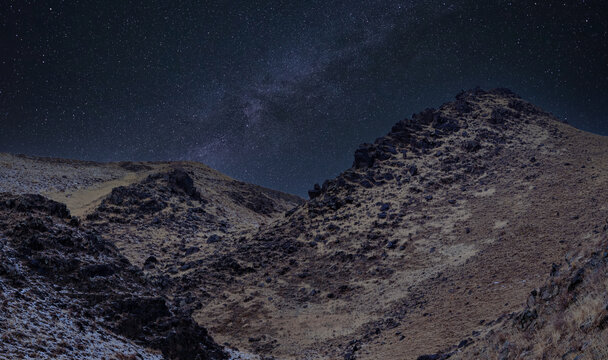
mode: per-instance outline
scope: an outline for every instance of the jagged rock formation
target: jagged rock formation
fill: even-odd
[[[455,101],[422,112],[396,123],[387,135],[355,150],[353,167],[309,190],[310,201],[232,180],[198,163],[124,163],[99,165],[53,162],[51,166],[64,172],[66,166],[92,166],[82,187],[69,183],[60,190],[47,190],[51,198],[64,201],[81,216],[83,226],[116,245],[118,251],[137,267],[157,297],[171,298],[170,305],[189,313],[221,343],[258,355],[286,359],[342,358],[346,359],[474,357],[517,356],[529,350],[537,329],[548,329],[546,319],[566,309],[546,302],[587,288],[587,269],[581,283],[568,290],[579,269],[562,265],[550,280],[559,283],[555,295],[547,299],[545,283],[553,264],[572,263],[572,253],[591,254],[605,241],[608,194],[599,190],[608,186],[608,139],[578,131],[505,89],[486,91],[476,89],[458,94]],[[563,345],[548,348],[546,355],[589,353],[591,347]],[[603,334],[603,321],[595,316],[589,338],[577,333],[571,341],[587,341]],[[44,164],[43,160],[12,158],[19,166],[19,175]],[[503,329],[507,323],[526,324],[520,332],[527,341],[504,340],[515,333]],[[536,293],[525,311],[521,308],[534,288]],[[37,186],[14,184],[10,186],[24,190]]]

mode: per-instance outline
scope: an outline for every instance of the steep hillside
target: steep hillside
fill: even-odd
[[[190,313],[200,328],[188,323],[188,329],[207,329],[217,342],[262,357],[282,359],[367,359],[508,358],[582,354],[592,358],[606,349],[597,339],[605,336],[602,317],[604,272],[602,249],[607,240],[608,189],[608,139],[575,129],[505,89],[475,90],[458,93],[456,100],[398,122],[387,135],[355,150],[353,167],[309,191],[310,201],[234,180],[201,164],[185,162],[167,163],[94,163],[0,155],[0,190],[19,194],[33,191],[65,204],[81,220],[52,220],[77,232],[92,233],[105,244],[112,244],[111,257],[135,273],[109,291],[110,298],[132,289],[137,296],[162,298],[169,312]],[[109,330],[108,346],[145,357],[161,356],[144,347],[164,350],[154,338],[165,332],[139,335],[121,333],[114,320],[88,324],[88,339]],[[1,236],[16,246],[8,230],[24,217],[7,210]],[[39,283],[56,297],[65,296],[52,286],[61,280],[42,277]],[[20,300],[17,305],[41,308],[44,300]],[[32,257],[27,251],[19,256],[25,264]],[[2,292],[17,297],[16,286]],[[566,324],[551,325],[566,315]],[[588,270],[576,280],[580,267]],[[11,343],[24,348],[23,339]],[[67,250],[58,245],[53,253]]]
[[[197,256],[188,256],[202,251],[210,255],[213,248],[226,239],[254,232],[261,226],[283,217],[284,212],[304,202],[299,197],[236,181],[199,164],[189,163],[176,163],[135,183],[115,188],[94,210],[86,215],[87,223],[110,237],[123,253],[135,264],[141,266],[147,265],[148,270],[160,269],[162,273],[175,274],[188,266]]]
[[[531,291],[522,310],[514,313],[503,314],[497,319],[487,324],[475,333],[475,341],[471,338],[464,339],[456,346],[442,354],[436,354],[437,359],[520,359],[524,358],[545,359],[608,359],[608,247],[605,241],[596,251],[589,253],[573,253],[568,255],[562,264],[553,264],[548,280],[543,286]],[[608,221],[597,230],[606,234],[608,230]]]
[[[76,219],[71,217],[65,205],[44,198],[38,195],[12,195],[3,192],[0,196],[0,329],[0,358],[7,359],[33,358],[38,359],[70,359],[97,358],[120,359],[140,358],[153,359],[169,358],[184,359],[224,359],[228,357],[203,328],[196,324],[184,308],[164,297],[158,289],[143,276],[141,270],[131,265],[127,259],[120,255],[116,248],[93,231],[81,228]]]
[[[570,250],[595,248],[604,235],[593,230],[608,215],[607,194],[598,190],[608,186],[608,141],[604,138],[576,130],[506,90],[474,91],[459,94],[456,101],[434,110],[428,109],[396,124],[388,135],[356,150],[353,168],[309,192],[313,200],[287,213],[284,218],[259,229],[259,233],[227,238],[187,257],[169,292],[200,301],[193,307],[196,320],[208,327],[216,338],[252,352],[284,358],[415,358],[424,354],[432,354],[452,346],[501,313],[516,311],[531,289],[541,285],[551,264],[560,262]]]
[[[106,358],[110,359],[147,358],[210,359],[241,358],[238,352],[228,349],[228,354],[208,336],[206,330],[192,321],[190,305],[164,290],[171,281],[167,276],[151,277],[141,271],[145,259],[155,259],[147,265],[156,270],[156,259],[163,261],[164,255],[177,257],[179,241],[186,239],[205,243],[213,233],[219,239],[233,233],[253,231],[303,201],[298,197],[236,181],[201,164],[180,162],[164,163],[98,163],[0,154],[0,306],[1,359],[34,358]],[[178,237],[168,251],[163,245]],[[171,269],[162,268],[163,273],[171,273]],[[70,210],[80,216],[70,217]],[[66,206],[48,199],[64,202]]]

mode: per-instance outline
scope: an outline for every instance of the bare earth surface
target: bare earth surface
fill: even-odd
[[[575,129],[504,89],[489,91],[474,90],[457,95],[456,101],[422,112],[395,125],[388,135],[356,150],[353,167],[310,192],[311,201],[234,180],[198,163],[94,163],[0,155],[0,192],[38,193],[65,204],[86,227],[114,245],[170,303],[187,312],[219,343],[252,355],[282,359],[388,359],[447,358],[550,358],[565,353],[591,359],[604,350],[598,339],[593,346],[566,340],[572,346],[534,348],[523,340],[504,343],[511,337],[526,338],[508,326],[533,305],[542,320],[573,308],[561,300],[561,307],[528,303],[531,291],[547,285],[554,267],[566,263],[560,279],[565,297],[601,291],[584,282],[578,290],[567,288],[577,269],[570,263],[576,253],[581,264],[604,245],[608,235],[608,139]],[[598,323],[590,340],[607,335]],[[541,301],[554,302],[554,296]]]

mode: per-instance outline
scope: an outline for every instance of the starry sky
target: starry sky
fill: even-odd
[[[2,0],[0,4],[0,151],[103,161],[136,160],[196,160],[241,180],[301,195],[315,183],[334,176],[351,166],[355,147],[387,133],[392,124],[423,109],[450,101],[460,89],[506,87],[581,129],[608,136],[608,5],[606,1],[473,1],[321,0],[291,1],[274,0],[175,1],[81,0],[59,1]]]

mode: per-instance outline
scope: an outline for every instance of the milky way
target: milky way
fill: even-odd
[[[275,1],[169,2],[147,1],[14,1],[2,6],[0,36],[0,151],[97,160],[198,160],[239,179],[303,195],[309,187],[350,167],[355,146],[385,134],[393,123],[415,112],[451,99],[459,90],[474,87],[507,87],[580,128],[607,135],[608,85],[608,11],[602,1],[537,2],[489,1],[313,1],[297,2]]]

